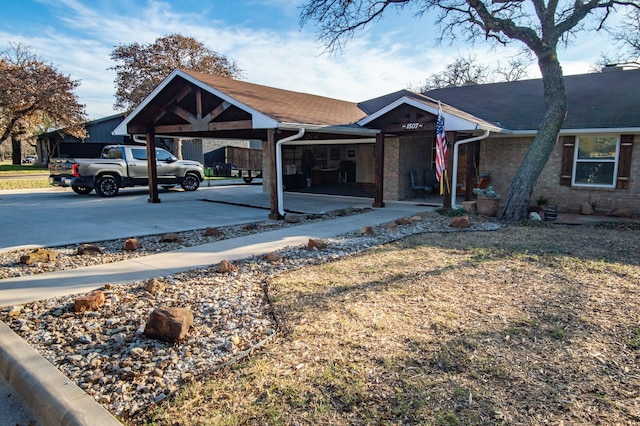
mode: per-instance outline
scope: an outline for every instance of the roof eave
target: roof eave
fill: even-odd
[[[252,118],[252,129],[269,129],[278,127],[278,121],[258,111],[197,79],[179,69],[176,69],[164,79],[162,83],[155,88],[138,106],[112,131],[112,135],[128,135],[127,128],[132,119],[150,103],[152,99],[165,88],[175,77],[179,76],[191,83],[210,93],[251,114]]]
[[[615,128],[575,128],[561,129],[559,133],[561,135],[590,134],[635,134],[640,133],[640,127],[617,127]],[[530,129],[528,130],[505,130],[503,133],[515,136],[535,136],[539,130],[535,129]]]
[[[442,113],[445,118],[445,126],[447,131],[463,131],[486,130],[493,132],[501,133],[505,131],[501,127],[493,125],[480,119],[476,122],[458,116],[443,110]],[[404,96],[382,108],[378,111],[357,122],[357,125],[364,126],[370,123],[400,106],[406,104],[423,110],[434,115],[438,115],[439,110],[436,106],[432,106],[413,98]]]
[[[281,122],[278,124],[278,128],[284,130],[291,130],[296,131],[303,128],[307,131],[310,131],[318,133],[331,133],[347,135],[362,136],[373,136],[381,132],[377,129],[370,129],[362,127],[354,127],[351,125],[324,125],[299,123]]]

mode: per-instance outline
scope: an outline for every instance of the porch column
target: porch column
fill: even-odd
[[[276,129],[267,129],[267,153],[269,172],[269,184],[270,206],[270,214],[268,215],[269,219],[276,220],[280,220],[284,218],[279,214],[279,210],[277,188],[277,177],[276,154],[276,134],[275,136]]]
[[[384,207],[383,196],[384,166],[384,133],[381,132],[376,135],[376,139],[374,151],[375,159],[375,187],[373,207],[380,208]]]
[[[473,200],[473,193],[474,179],[476,172],[478,169],[477,158],[478,160],[479,147],[480,141],[470,143],[466,144],[466,153],[467,157],[466,166],[465,191],[465,201],[469,201]]]
[[[152,125],[148,125],[146,133],[146,146],[147,152],[148,174],[149,196],[148,203],[160,203],[161,201],[158,195],[158,185],[156,161],[155,144],[155,127]]]

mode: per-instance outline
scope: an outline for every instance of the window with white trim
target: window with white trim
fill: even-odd
[[[619,155],[620,139],[616,136],[604,136],[600,135],[596,136],[581,135],[576,138],[576,144],[574,152],[574,163],[572,181],[572,185],[577,186],[584,186],[614,188],[616,184],[617,172],[617,166]]]

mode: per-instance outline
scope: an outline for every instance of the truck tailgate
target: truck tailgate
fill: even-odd
[[[49,171],[50,175],[54,176],[59,175],[71,175],[74,161],[69,159],[52,159],[49,164]]]

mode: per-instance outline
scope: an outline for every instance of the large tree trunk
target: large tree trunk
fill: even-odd
[[[500,216],[502,220],[513,222],[521,220],[526,218],[531,195],[537,180],[556,144],[559,132],[567,112],[567,107],[562,69],[559,63],[554,49],[538,56],[544,87],[544,94],[546,105],[546,110],[535,137],[530,148],[515,175],[506,198],[504,208]]]
[[[17,136],[13,136],[12,138],[11,136],[12,152],[12,164],[15,165],[19,165],[21,164],[22,156],[22,142],[21,138]]]

